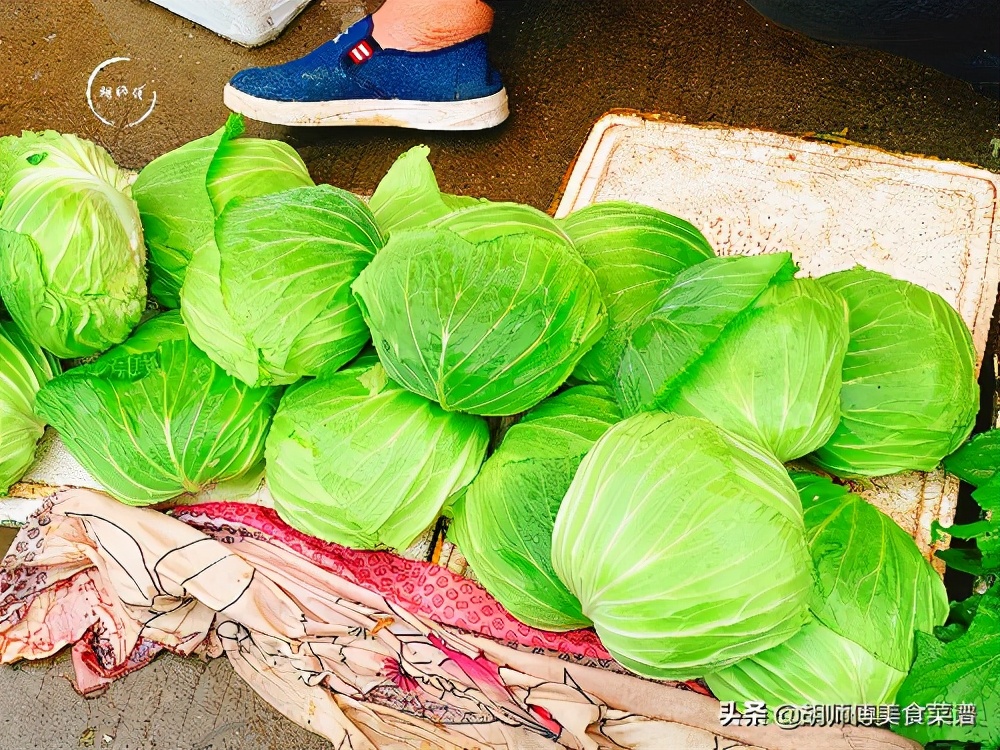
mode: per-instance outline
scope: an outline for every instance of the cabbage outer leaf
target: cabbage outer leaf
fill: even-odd
[[[315,186],[302,159],[292,147],[283,141],[252,138],[231,138],[223,141],[209,167],[206,177],[207,189],[216,218],[233,199],[250,199],[299,187],[310,187]]]
[[[133,186],[133,194],[138,205],[145,233],[145,239],[149,254],[150,276],[150,291],[160,304],[169,308],[178,308],[181,285],[195,249],[213,240],[216,214],[208,189],[208,172],[222,145],[243,133],[243,122],[239,116],[232,115],[224,127],[209,135],[195,140],[156,158],[140,171]]]
[[[484,201],[471,197],[442,194],[428,158],[430,150],[427,146],[416,146],[401,155],[390,168],[377,187],[368,204],[384,234],[388,236],[397,231],[424,228],[432,222],[452,212]]]
[[[773,284],[791,279],[796,270],[789,253],[775,253],[756,256],[741,256],[709,259],[680,273],[671,286],[664,291],[648,316],[634,331],[624,352],[617,379],[617,394],[626,415],[664,407],[670,395],[688,376],[690,371],[731,325]]]
[[[607,333],[581,360],[574,371],[574,377],[582,381],[613,384],[631,333],[652,310],[661,293],[672,284],[678,273],[716,255],[707,240],[693,225],[681,219],[644,205],[614,201],[591,205],[573,212],[562,221],[562,226],[587,265],[595,274],[608,310],[609,323]]]
[[[587,626],[591,623],[580,611],[580,604],[557,577],[551,563],[552,530],[558,509],[581,461],[596,440],[621,416],[611,391],[598,385],[576,386],[544,400],[508,431],[498,449],[486,462],[456,508],[450,532],[475,573],[477,580],[515,617],[533,627],[559,631]]]

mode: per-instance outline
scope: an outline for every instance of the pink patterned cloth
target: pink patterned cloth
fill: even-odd
[[[72,645],[78,690],[88,693],[150,662],[163,648],[182,655],[226,656],[240,676],[285,716],[347,750],[557,750],[635,750],[745,748],[835,750],[911,750],[917,746],[885,732],[855,728],[795,730],[719,726],[719,704],[688,686],[646,681],[621,672],[589,630],[559,635],[535,630],[517,623],[478,586],[439,567],[378,552],[358,552],[316,541],[288,529],[271,510],[240,504],[213,504],[177,509],[173,518],[153,510],[125,506],[98,492],[71,489],[50,499],[22,530],[0,568],[0,662],[42,658]]]
[[[560,633],[538,630],[518,621],[478,584],[439,566],[424,562],[409,560],[387,552],[357,550],[321,541],[303,534],[286,525],[274,510],[260,506],[235,503],[208,503],[176,509],[173,515],[186,523],[211,534],[224,543],[234,543],[238,535],[250,529],[267,534],[273,543],[279,544],[352,582],[383,594],[389,600],[436,622],[525,647],[544,649],[589,659],[606,668],[615,668],[616,664],[591,629]],[[697,683],[690,683],[692,689],[709,693]],[[221,530],[216,524],[224,520]]]

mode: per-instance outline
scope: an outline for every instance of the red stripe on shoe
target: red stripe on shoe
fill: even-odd
[[[354,63],[359,64],[364,62],[371,58],[373,53],[373,50],[370,44],[366,40],[362,40],[349,50],[348,56]]]

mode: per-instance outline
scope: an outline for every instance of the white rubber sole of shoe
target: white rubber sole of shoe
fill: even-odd
[[[509,114],[507,94],[505,88],[491,96],[468,100],[448,102],[429,102],[409,100],[372,100],[364,99],[315,102],[282,102],[255,97],[226,84],[224,91],[224,102],[229,109],[252,119],[273,124],[293,126],[390,126],[424,130],[476,130],[492,128],[506,120]]]

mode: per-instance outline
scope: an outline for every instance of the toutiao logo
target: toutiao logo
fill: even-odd
[[[137,126],[148,118],[155,108],[157,97],[155,90],[151,90],[147,83],[133,80],[134,75],[130,65],[131,57],[114,57],[100,63],[93,71],[88,80],[86,91],[87,103],[92,113],[103,123],[108,126],[129,128]]]

